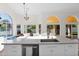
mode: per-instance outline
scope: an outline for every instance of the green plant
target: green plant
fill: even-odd
[[[75,23],[73,26],[72,24],[72,27],[76,27]]]
[[[27,33],[35,33],[36,31],[36,25],[28,25],[27,28]]]

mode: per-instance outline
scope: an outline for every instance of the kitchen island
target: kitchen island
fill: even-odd
[[[2,43],[4,46],[4,50],[2,54],[2,55],[9,56],[78,56],[78,44],[79,44],[78,40],[74,39],[75,40],[70,40],[62,41],[64,40],[59,40],[59,42],[41,42],[41,39],[22,39],[22,41],[17,42],[17,41],[13,43]],[[52,40],[54,39],[50,39],[48,40]],[[45,38],[44,40],[46,40]]]

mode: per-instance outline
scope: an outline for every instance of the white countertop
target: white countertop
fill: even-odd
[[[56,42],[40,42],[40,39],[25,39],[23,40],[18,42],[8,43],[3,43],[4,45],[9,44],[19,45],[24,44],[79,44],[79,41],[75,39],[73,40],[62,41]],[[51,40],[50,38],[49,40]]]
[[[75,39],[70,39],[62,37],[57,36],[57,40],[60,42],[40,42],[40,39],[47,39],[47,36],[38,36],[40,37],[36,36],[31,36],[27,37],[23,36],[19,36],[21,37],[18,37],[16,41],[5,43],[2,44],[79,44],[79,40]],[[49,40],[53,40],[51,39],[49,38]]]

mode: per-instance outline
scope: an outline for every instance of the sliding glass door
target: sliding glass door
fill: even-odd
[[[60,35],[60,25],[47,25],[47,32],[49,32],[53,35]]]
[[[78,33],[77,32],[77,25],[75,24],[67,24],[66,27],[66,37],[69,38],[73,38],[73,39],[77,38]]]

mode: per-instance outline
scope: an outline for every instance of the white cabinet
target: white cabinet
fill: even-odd
[[[77,56],[78,54],[78,44],[51,44],[49,45],[39,45],[39,55],[42,56]]]
[[[22,54],[22,50],[21,45],[5,45],[4,54],[6,56],[21,56]]]
[[[64,55],[67,56],[77,56],[78,54],[78,44],[65,44],[64,47]]]
[[[64,55],[63,52],[64,52],[63,48],[64,50],[64,46],[62,45],[55,44],[57,45],[52,44],[54,45],[40,45],[39,48],[39,55],[42,56],[60,56]]]

